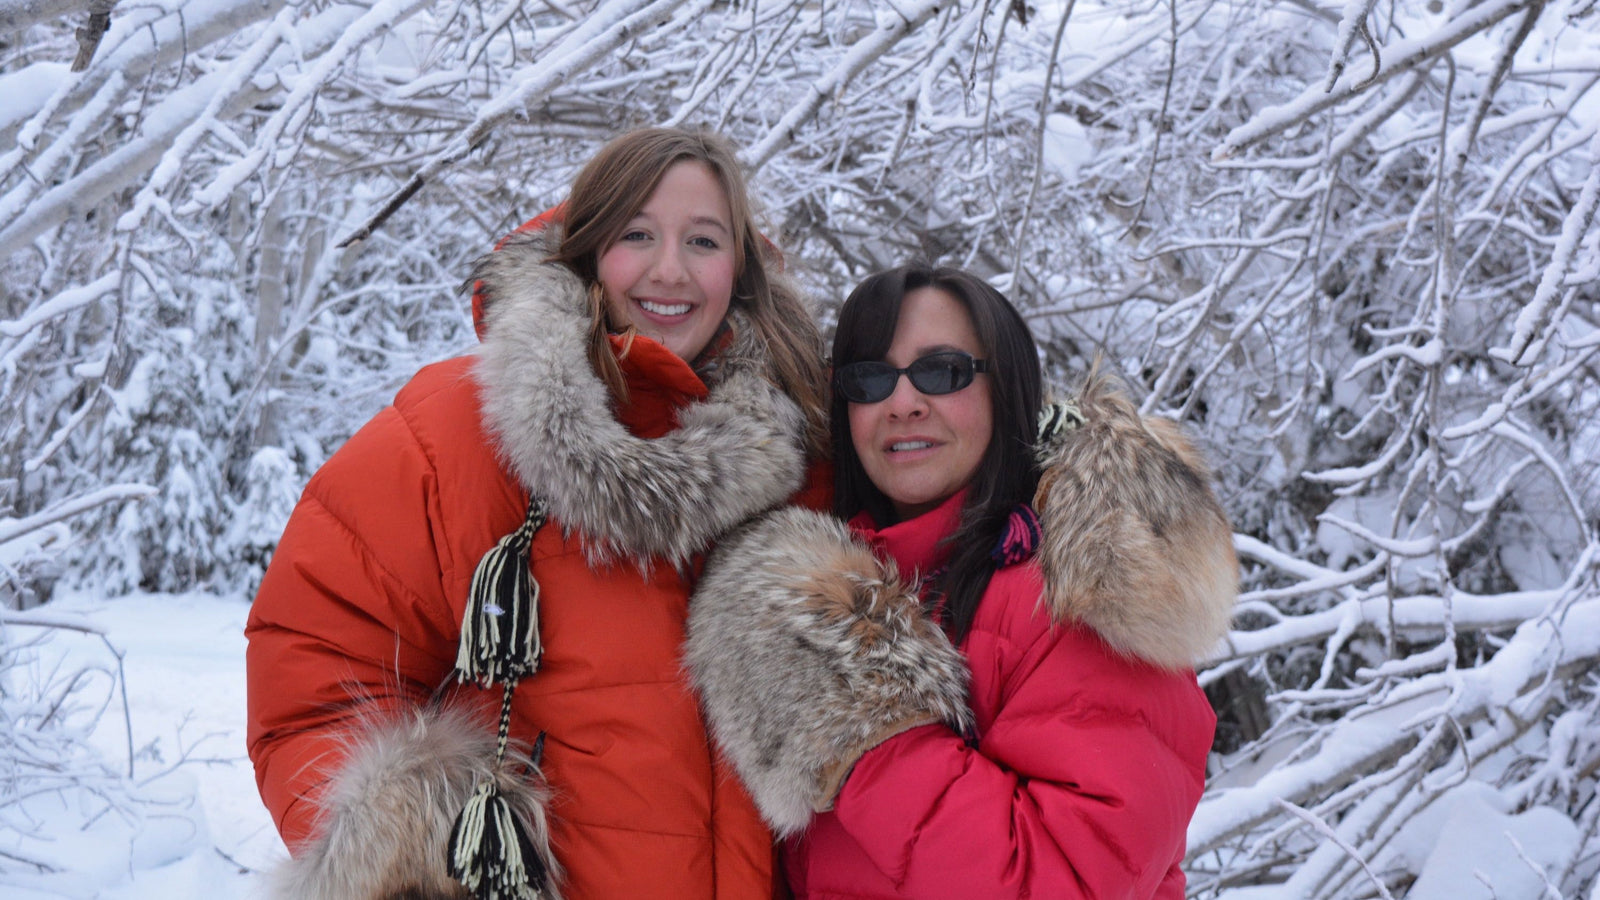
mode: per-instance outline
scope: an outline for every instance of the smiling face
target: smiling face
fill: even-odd
[[[966,486],[976,473],[988,447],[994,426],[989,376],[979,372],[971,385],[953,393],[933,397],[919,392],[905,375],[899,378],[890,397],[877,403],[849,403],[848,410],[851,443],[868,478],[889,500],[901,521],[931,510]],[[966,308],[948,292],[936,287],[921,287],[906,293],[901,303],[894,335],[883,361],[899,369],[932,352],[957,349],[979,360],[987,357]]]
[[[726,194],[710,166],[690,159],[670,166],[653,192],[615,240],[597,259],[597,273],[613,327],[634,326],[641,334],[658,341],[682,359],[692,362],[705,348],[726,316],[732,293],[736,267],[732,218]]]

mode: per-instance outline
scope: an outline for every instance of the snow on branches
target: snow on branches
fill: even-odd
[[[600,0],[165,0],[117,6],[87,68],[71,71],[90,4],[0,0],[0,181],[0,462],[0,593],[11,607],[44,601],[58,577],[118,588],[250,590],[302,480],[419,365],[471,346],[463,284],[468,262],[515,225],[559,201],[578,164],[623,127],[667,123],[719,128],[743,145],[768,230],[829,321],[836,304],[865,273],[917,257],[973,268],[1002,286],[1030,318],[1058,382],[1103,353],[1141,386],[1144,411],[1180,418],[1208,443],[1245,571],[1235,631],[1201,674],[1222,714],[1214,781],[1191,831],[1191,895],[1210,897],[1279,883],[1306,897],[1441,896],[1451,823],[1476,816],[1504,824],[1492,847],[1543,891],[1583,896],[1600,868],[1597,562],[1600,557],[1600,232],[1600,7],[1590,0],[1036,2]]]

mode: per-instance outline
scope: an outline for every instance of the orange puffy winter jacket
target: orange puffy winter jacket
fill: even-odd
[[[745,372],[721,366],[710,387],[662,345],[640,337],[620,356],[629,389],[627,405],[613,410],[582,355],[583,303],[559,267],[544,265],[541,241],[516,239],[493,255],[499,267],[477,273],[494,301],[482,353],[426,367],[311,479],[272,560],[248,621],[249,748],[263,797],[292,853],[301,856],[329,826],[331,796],[356,796],[346,762],[363,754],[371,722],[405,716],[445,694],[480,710],[492,737],[501,690],[454,686],[451,677],[471,577],[484,553],[522,522],[531,490],[551,501],[552,519],[535,537],[529,559],[538,584],[543,663],[513,694],[511,736],[525,744],[545,733],[541,771],[550,788],[550,845],[563,870],[562,897],[750,898],[774,895],[772,839],[740,785],[718,760],[681,670],[680,647],[697,557],[718,529],[791,496],[806,475],[792,402]],[[381,869],[390,864],[340,845],[338,865]],[[819,506],[828,498],[825,477],[814,474],[804,502]]]

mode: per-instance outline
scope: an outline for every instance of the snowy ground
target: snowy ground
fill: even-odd
[[[241,597],[194,594],[133,596],[111,600],[66,596],[35,612],[105,634],[12,625],[4,637],[27,658],[16,684],[45,685],[44,702],[54,704],[68,673],[89,671],[61,710],[64,721],[89,730],[100,764],[116,772],[95,781],[93,760],[64,761],[62,784],[0,809],[0,896],[10,900],[105,897],[109,900],[231,900],[263,897],[263,873],[286,854],[258,797],[245,750],[244,622],[249,606]],[[1406,894],[1409,900],[1483,900],[1547,896],[1543,873],[1557,870],[1578,846],[1577,827],[1552,809],[1536,808],[1514,815],[1504,798],[1479,781],[1460,784],[1388,846],[1376,866],[1394,865],[1421,875]],[[1247,778],[1219,779],[1195,819],[1201,827],[1272,782],[1273,763],[1266,762]],[[1229,890],[1227,900],[1276,900],[1297,894],[1291,884]],[[124,715],[113,648],[122,655],[129,715]],[[1600,626],[1581,616],[1573,627],[1600,631]],[[134,776],[131,794],[123,777],[131,757]],[[1587,888],[1589,900],[1600,900],[1599,880]],[[1400,727],[1400,722],[1372,722],[1381,732]]]
[[[78,696],[108,706],[95,718],[96,706],[76,713],[93,731],[92,743],[109,766],[126,773],[130,754],[130,721],[136,804],[115,791],[71,790],[42,793],[0,824],[0,853],[50,863],[57,872],[24,871],[10,859],[0,866],[0,895],[12,900],[71,897],[229,900],[261,896],[262,872],[286,853],[258,797],[245,748],[244,622],[249,607],[244,598],[194,594],[133,596],[111,600],[66,597],[48,605],[51,615],[80,617],[102,629],[110,645],[122,653],[129,714],[125,717],[121,698],[105,675],[87,685]],[[101,636],[54,629],[33,653],[42,684],[56,671],[70,671],[85,665],[114,670],[116,659]],[[40,631],[17,626],[8,637],[19,644]]]

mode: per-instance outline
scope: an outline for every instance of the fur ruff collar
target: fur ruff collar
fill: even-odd
[[[583,535],[591,564],[629,559],[646,568],[660,558],[680,568],[732,526],[787,499],[800,486],[804,474],[803,417],[797,405],[766,378],[767,358],[756,335],[736,309],[729,312],[734,338],[708,377],[710,396],[681,410],[678,429],[655,440],[638,439],[614,418],[611,395],[590,367],[586,352],[589,317],[585,286],[565,265],[544,262],[559,233],[514,234],[499,249],[479,259],[473,272],[487,301],[485,338],[480,347],[477,376],[482,386],[484,420],[502,456],[530,492],[547,499],[554,521]]]

